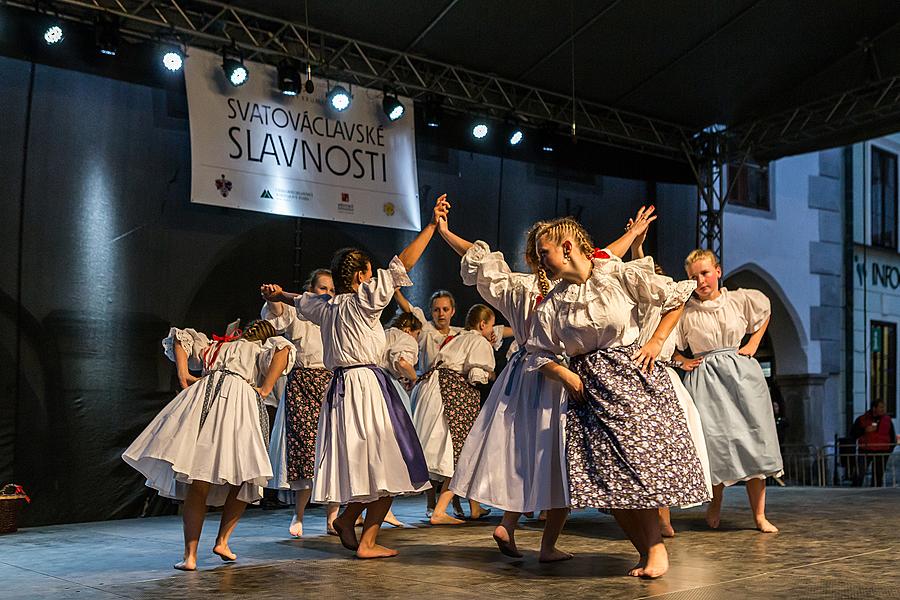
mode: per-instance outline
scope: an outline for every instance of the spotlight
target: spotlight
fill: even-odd
[[[43,38],[46,44],[51,45],[57,44],[63,41],[64,37],[64,32],[62,28],[59,24],[52,24],[46,28],[43,34]]]
[[[555,140],[555,128],[551,125],[547,124],[541,132],[540,139],[540,145],[543,152],[550,153],[555,152],[556,147]]]
[[[315,87],[311,77],[311,66],[307,63],[307,77],[306,81],[304,85],[304,89],[307,94],[313,94]]]
[[[328,102],[335,111],[342,112],[349,108],[351,101],[351,94],[342,86],[338,85],[331,88],[327,95]]]
[[[183,56],[181,52],[177,50],[170,50],[165,52],[162,59],[163,66],[170,72],[176,72],[182,69],[183,63]]]
[[[289,96],[296,96],[299,92],[301,88],[301,77],[299,71],[292,66],[289,62],[285,61],[278,66],[277,71],[278,85],[282,94]]]
[[[231,85],[237,87],[244,84],[249,77],[249,73],[243,62],[243,58],[238,54],[231,54],[223,50],[223,62],[222,67],[227,79]]]
[[[405,111],[405,107],[398,99],[395,94],[392,95],[385,92],[382,105],[384,113],[390,121],[395,121],[401,118]]]
[[[95,41],[97,50],[103,55],[112,56],[116,56],[119,45],[119,22],[118,17],[102,14],[97,19],[95,30]]]
[[[525,137],[524,130],[516,120],[508,122],[506,130],[508,143],[512,146],[516,146],[522,143]]]
[[[477,139],[482,139],[486,137],[489,131],[488,125],[480,120],[473,126],[472,131],[472,135]]]
[[[440,128],[442,114],[441,99],[438,97],[430,97],[425,101],[423,112],[423,121],[426,126],[430,128]]]

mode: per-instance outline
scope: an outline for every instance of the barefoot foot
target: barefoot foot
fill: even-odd
[[[574,555],[554,548],[547,550],[541,550],[539,558],[539,562],[546,563],[564,561],[572,559]]]
[[[646,565],[640,572],[640,577],[654,579],[660,577],[666,573],[669,567],[667,551],[662,543],[651,547],[648,557]]]
[[[666,538],[670,538],[675,537],[675,531],[670,523],[660,523],[660,532],[662,537]]]
[[[213,553],[220,557],[223,561],[228,562],[235,561],[237,557],[230,549],[227,544],[219,543],[213,547]]]
[[[717,529],[720,525],[720,521],[721,505],[716,505],[715,503],[711,503],[707,508],[706,515],[706,521],[709,527],[713,529]]]
[[[326,532],[328,535],[337,536],[339,535],[337,531],[334,529],[333,524],[330,525],[326,527]]]
[[[359,527],[363,526],[364,522],[364,520],[362,516],[360,515],[356,520],[354,525],[357,527]]]
[[[514,558],[522,558],[523,554],[517,550],[514,538],[514,534],[501,524],[494,531],[492,537],[497,544],[500,551],[503,555]]]
[[[384,519],[384,522],[389,524],[397,528],[402,528],[406,527],[406,524],[398,520],[392,512],[388,512]]]
[[[479,506],[477,511],[471,511],[470,516],[470,520],[478,520],[491,514],[491,509],[485,509]]]
[[[356,553],[357,558],[364,559],[371,559],[393,557],[399,555],[397,550],[387,548],[376,544],[369,548],[360,547]]]
[[[756,528],[760,531],[764,533],[776,533],[779,531],[778,528],[771,523],[764,517],[756,520]]]
[[[446,513],[433,513],[430,519],[431,525],[460,525],[466,523],[463,520],[455,518],[451,516]]]
[[[293,537],[301,538],[303,534],[303,526],[302,521],[298,520],[297,516],[293,515],[289,530],[289,534]]]
[[[174,569],[184,571],[196,571],[196,558],[192,557],[184,559],[172,566]]]
[[[647,564],[647,556],[641,555],[638,563],[631,568],[628,572],[628,576],[639,577],[642,575],[643,571]]]
[[[343,547],[349,550],[356,551],[359,546],[355,531],[353,526],[347,526],[338,519],[333,522],[334,529],[336,534],[339,538]]]

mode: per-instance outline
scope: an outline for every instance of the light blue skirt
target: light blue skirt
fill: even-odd
[[[704,354],[699,366],[687,374],[684,383],[699,411],[708,451],[711,478],[713,485],[723,484],[730,485],[739,481],[781,475],[783,465],[777,437],[770,394],[760,365],[754,358],[739,355],[735,349],[721,349]]]

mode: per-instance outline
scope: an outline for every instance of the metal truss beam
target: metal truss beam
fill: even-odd
[[[310,63],[315,75],[368,87],[390,86],[399,93],[417,99],[434,96],[443,98],[445,108],[462,112],[486,114],[501,119],[512,116],[534,126],[552,123],[569,127],[575,122],[579,138],[659,157],[682,161],[683,142],[691,137],[691,128],[586,100],[574,100],[567,94],[537,88],[511,80],[312,28],[307,28],[302,24],[214,0],[55,0],[52,4],[59,17],[89,23],[101,12],[119,16],[121,35],[144,39],[176,41],[185,45],[217,50],[229,45],[240,49],[248,59],[274,63],[286,58]],[[22,0],[10,0],[7,4],[34,10],[36,5]]]

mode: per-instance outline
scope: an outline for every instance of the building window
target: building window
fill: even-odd
[[[871,155],[872,159],[871,172],[871,243],[875,246],[897,249],[897,155],[872,146]]]
[[[897,367],[896,344],[896,324],[872,321],[871,326],[871,394],[870,399],[872,403],[882,399],[885,403],[889,414],[896,415],[897,401]]]
[[[742,165],[733,163],[727,165],[727,203],[763,210],[770,210],[769,193],[768,165],[755,165],[747,163]]]

